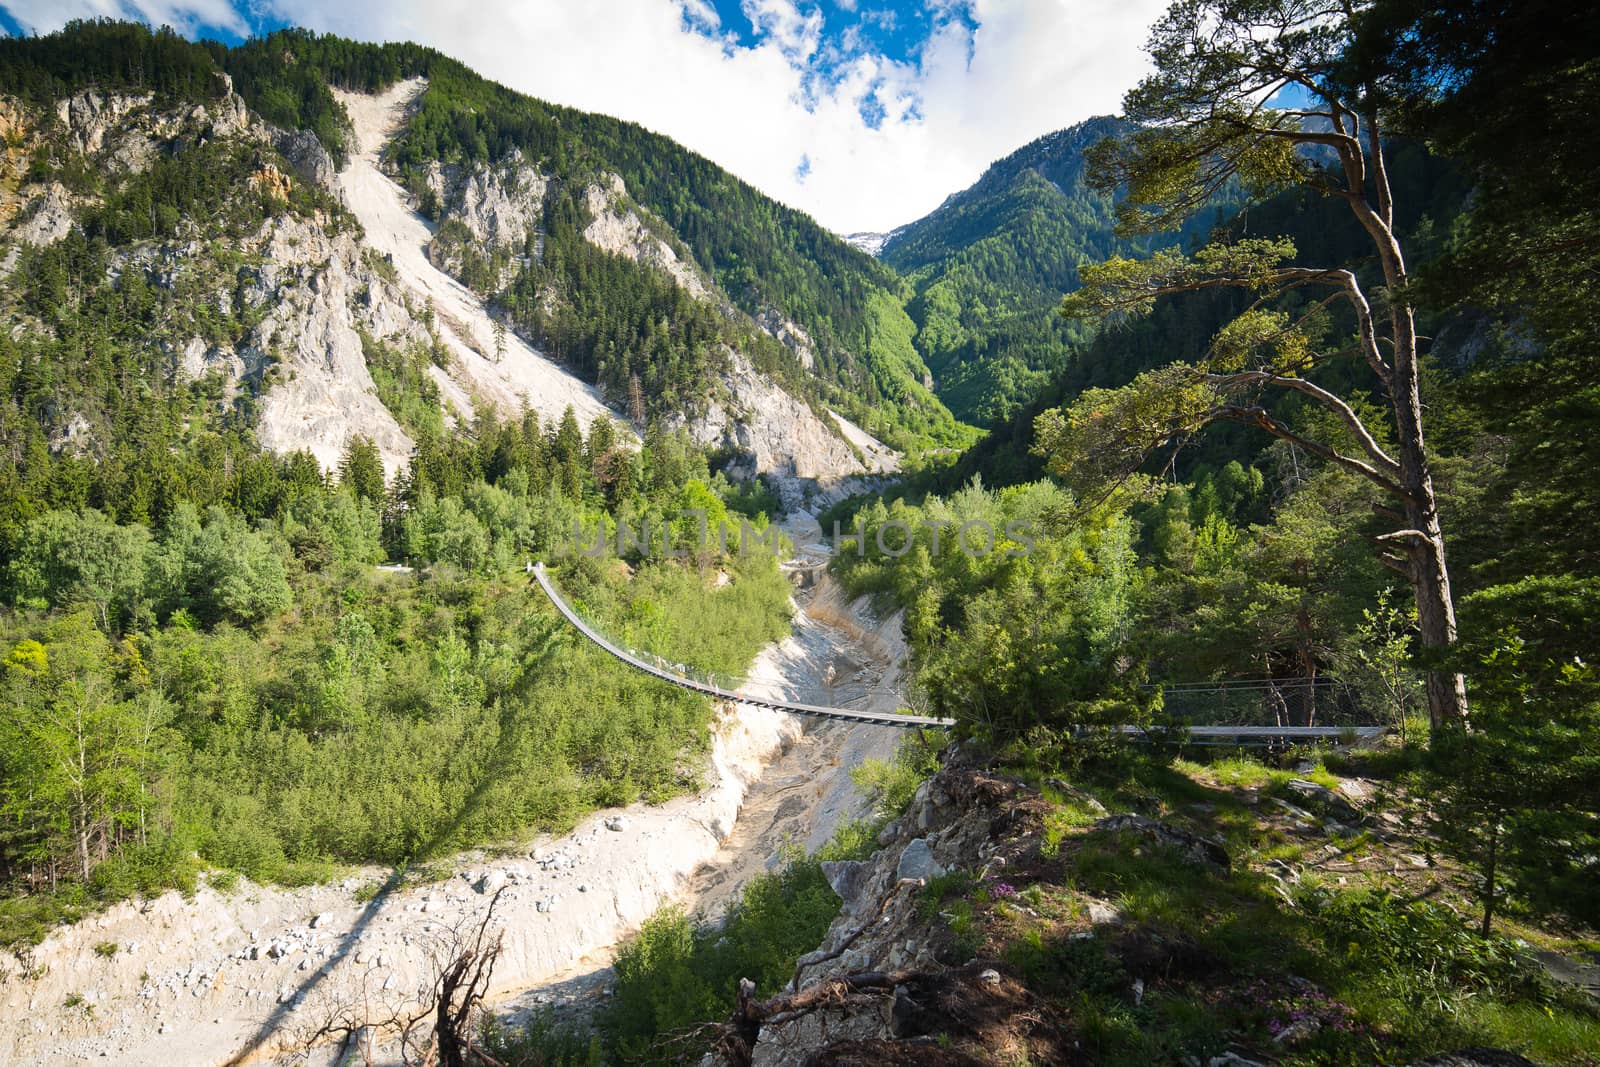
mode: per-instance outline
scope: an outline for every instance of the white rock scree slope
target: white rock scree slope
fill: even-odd
[[[518,414],[524,401],[546,421],[558,419],[569,404],[586,430],[595,417],[613,414],[595,389],[555,364],[508,330],[504,340],[504,352],[496,359],[493,321],[476,295],[428,261],[426,249],[433,235],[428,223],[408,206],[406,193],[380,169],[381,152],[404,121],[407,108],[426,85],[421,78],[400,82],[377,96],[335,90],[354,127],[356,149],[337,180],[346,205],[362,224],[368,246],[388,256],[420,315],[431,301],[436,329],[456,360],[454,376],[433,367],[442,395],[462,419],[471,420],[473,396],[490,403],[506,418]]]

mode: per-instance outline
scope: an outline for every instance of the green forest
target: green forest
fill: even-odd
[[[571,824],[587,810],[695,789],[683,755],[703,750],[711,708],[703,700],[652,685],[583,643],[529,587],[522,562],[569,552],[575,526],[675,521],[679,507],[704,508],[713,524],[729,521],[722,500],[749,507],[750,496],[708,476],[704,455],[669,437],[618,459],[598,426],[585,442],[570,416],[561,427],[478,425],[478,439],[418,457],[407,477],[387,491],[371,445],[352,447],[336,479],[325,483],[310,460],[251,476],[278,480],[265,513],[184,498],[157,520],[53,507],[22,525],[8,567],[4,796],[5,940],[39,937],[48,922],[105,900],[172,887],[192,890],[202,869],[288,884],[330,876],[341,863],[414,863],[472,843]],[[769,555],[724,560],[735,580],[716,588],[717,558],[704,555],[695,568],[645,560],[630,579],[588,557],[562,578],[584,609],[630,642],[727,673],[738,673],[756,650],[788,630],[788,586]],[[374,569],[383,560],[406,560],[401,569]]]
[[[823,519],[870,526],[899,517],[918,532],[914,549],[890,559],[871,541],[835,563],[850,586],[904,607],[925,697],[980,736],[1006,737],[1163,714],[1153,688],[1198,679],[1334,676],[1360,689],[1410,738],[1428,789],[1460,814],[1460,849],[1493,870],[1485,905],[1499,892],[1591,922],[1596,808],[1596,689],[1585,641],[1598,598],[1587,513],[1596,487],[1584,460],[1594,435],[1592,307],[1579,297],[1592,259],[1593,175],[1566,146],[1564,132],[1530,117],[1544,106],[1491,88],[1514,71],[1569,109],[1595,97],[1593,62],[1552,63],[1559,27],[1483,4],[1458,18],[1398,0],[1374,5],[1347,26],[1344,48],[1322,56],[1313,85],[1389,135],[1354,191],[1340,165],[1279,147],[1307,143],[1284,125],[1258,131],[1194,116],[1228,101],[1227,64],[1249,60],[1262,79],[1289,77],[1280,59],[1207,53],[1178,8],[1154,32],[1160,70],[1127,97],[1127,115],[1139,125],[1089,151],[1089,183],[1125,192],[1118,228],[1133,239],[1213,215],[1218,189],[1246,189],[1261,197],[1247,215],[1213,228],[1205,245],[1117,251],[1079,268],[1085,284],[1062,301],[1061,316],[1099,328],[1032,401],[949,469],[909,481],[879,500],[850,502]],[[929,523],[1002,522],[1019,515],[1051,533],[1042,552],[969,558],[947,537],[935,553]],[[1452,610],[1449,627],[1419,617],[1447,565]],[[1499,27],[1506,43],[1488,50],[1471,29],[1474,18]],[[1431,341],[1408,355],[1405,334]],[[1429,79],[1459,72],[1448,92]],[[1467,699],[1444,689],[1464,676]]]
[[[955,734],[1047,797],[1046,847],[1080,847],[1066,872],[952,873],[927,885],[920,906],[957,942],[947,962],[992,958],[1065,1016],[1083,1063],[1195,1062],[1246,1041],[1275,1063],[1413,1062],[1448,1045],[1515,1049],[1539,1062],[1593,1064],[1600,1030],[1593,999],[1546,985],[1527,945],[1594,946],[1600,827],[1600,691],[1590,646],[1600,602],[1593,545],[1596,321],[1587,293],[1599,242],[1593,162],[1560,120],[1596,105],[1600,72],[1572,35],[1585,17],[1481,2],[1454,9],[1390,0],[1363,6],[1329,43],[1277,27],[1316,4],[1177,4],[1154,32],[1155,73],[1127,98],[1130,124],[1103,127],[1076,176],[1048,168],[1049,140],[995,166],[976,188],[890,239],[884,254],[914,284],[918,342],[954,412],[995,423],[989,435],[955,462],[824,512],[823,527],[842,531],[832,568],[848,590],[905,613],[916,711],[956,718]],[[623,953],[628,982],[587,1039],[544,1023],[499,1046],[520,1063],[669,1062],[697,1024],[738,1014],[726,991],[698,1007],[661,997],[662,988],[700,990],[700,974],[746,975],[779,1004],[786,972],[771,973],[747,923],[783,939],[792,928],[765,908],[795,882],[763,884],[723,928],[664,912]],[[1410,799],[1438,857],[1464,875],[1442,896],[1262,877],[1298,855],[1293,840],[1238,800],[1240,788],[1283,799],[1294,774],[1333,786],[1354,773]],[[1285,683],[1294,722],[1336,722],[1349,706],[1392,731],[1377,752],[1253,754],[1129,745],[1110,728],[1136,722],[1181,738],[1185,715],[1171,686],[1229,679]],[[1121,851],[1085,832],[1106,808],[1189,818],[1252,860],[1252,872],[1208,881],[1161,852]],[[1280,143],[1328,145],[1287,122],[1243,122],[1236,94],[1277,78],[1302,80],[1337,121],[1384,131],[1379,145],[1340,159],[1279,150]],[[1127,958],[1044,937],[1089,894],[1111,891],[1136,918]],[[1168,943],[1165,966],[1206,968],[1214,980],[1167,974],[1157,1002],[1130,1000],[1125,987],[1150,939]],[[882,812],[893,817],[934,769],[909,749],[904,765],[871,769],[863,780],[898,783]],[[1038,235],[1074,180],[1100,215],[1071,236]],[[1026,329],[1027,376],[972,356],[1007,335],[1006,313]],[[1431,567],[1449,573],[1450,625],[1425,624]],[[967,551],[957,530],[1030,530]],[[1274,1008],[1285,974],[1312,976],[1318,985]],[[1358,856],[1373,843],[1365,830],[1326,849]],[[1310,1019],[1315,1037],[1284,1044],[1279,1034]],[[1297,697],[1292,682],[1318,676],[1331,684]],[[940,1043],[972,1053],[983,1032]],[[1234,1004],[1228,981],[1254,982]]]

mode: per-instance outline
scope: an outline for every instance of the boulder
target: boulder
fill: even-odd
[[[1287,783],[1286,787],[1314,808],[1342,822],[1353,822],[1360,819],[1360,813],[1342,796],[1332,790],[1306,779],[1294,778]]]
[[[1368,799],[1369,791],[1367,784],[1358,779],[1340,779],[1336,790],[1349,800],[1358,803],[1363,802]]]
[[[296,173],[305,180],[326,189],[333,187],[337,172],[332,158],[316,136],[309,130],[279,131],[274,140],[274,145]]]
[[[1130,814],[1118,814],[1101,819],[1094,824],[1094,831],[1113,833],[1132,833],[1156,844],[1176,850],[1186,860],[1197,865],[1213,866],[1226,870],[1230,867],[1230,858],[1222,842],[1146,817]]]
[[[902,853],[898,863],[896,876],[900,881],[905,879],[924,881],[939,877],[946,873],[945,868],[934,858],[928,842],[925,838],[918,838],[911,841]]]
[[[830,887],[841,899],[846,913],[854,914],[857,905],[870,875],[870,866],[864,861],[824,861],[821,865],[822,872]]]
[[[478,881],[475,888],[478,893],[485,895],[492,895],[505,887],[508,881],[508,875],[503,870],[493,870],[483,875]]]
[[[1087,916],[1090,922],[1096,925],[1116,925],[1122,921],[1122,914],[1119,909],[1110,903],[1098,900],[1090,900],[1087,906]]]
[[[1272,1039],[1278,1046],[1293,1047],[1303,1043],[1315,1036],[1322,1026],[1321,1022],[1315,1018],[1308,1017],[1291,1023],[1277,1032]]]

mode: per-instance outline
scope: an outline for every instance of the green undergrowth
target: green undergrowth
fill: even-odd
[[[45,701],[54,691],[24,673],[52,670],[107,698],[93,710],[99,736],[118,742],[122,773],[143,772],[144,790],[115,796],[150,827],[141,842],[136,821],[121,846],[84,877],[16,888],[0,904],[0,944],[36,943],[53,925],[106,902],[173,889],[192,892],[203,870],[213,887],[238,880],[296,885],[325,880],[355,864],[403,866],[414,881],[431,860],[459,849],[533,832],[563,830],[597,807],[661,800],[694,788],[713,708],[705,699],[653,683],[606,656],[575,633],[521,573],[476,577],[442,566],[416,579],[379,574],[363,567],[299,580],[294,609],[250,629],[222,624],[205,631],[179,619],[112,646],[86,618],[0,617],[0,646],[35,650],[1,671],[18,701]],[[618,569],[598,570],[582,584],[588,609],[607,631],[713,670],[740,670],[763,644],[787,632],[789,586],[770,559],[730,562],[734,580],[719,586],[713,574],[671,563],[643,567],[629,579]],[[5,751],[19,774],[30,751],[12,729]],[[15,799],[6,814],[41,822],[47,810]],[[46,765],[34,781],[50,784]]]
[[[946,736],[943,731],[920,730],[908,736],[893,757],[886,760],[870,757],[863,760],[851,771],[852,781],[872,804],[875,819],[887,821],[906,809],[920,784],[937,772],[939,751],[944,745]]]
[[[1545,1064],[1593,1064],[1600,1045],[1600,1013],[1591,999],[1552,984],[1520,938],[1477,935],[1465,894],[1432,870],[1427,884],[1388,875],[1389,864],[1373,864],[1372,873],[1338,875],[1317,870],[1331,843],[1347,858],[1378,850],[1423,851],[1416,841],[1383,842],[1367,830],[1330,838],[1321,828],[1303,832],[1255,792],[1269,795],[1292,776],[1330,784],[1327,771],[1291,772],[1243,757],[1221,756],[1205,761],[1135,761],[1114,777],[1088,774],[1068,788],[1047,786],[1039,859],[980,878],[957,871],[924,888],[922,910],[949,928],[951,963],[981,955],[996,958],[1050,1003],[1079,1042],[1086,1063],[1129,1065],[1210,1059],[1230,1049],[1252,1060],[1285,1064],[1401,1063],[1473,1044],[1512,1049]],[[1113,811],[1133,811],[1224,842],[1233,862],[1225,872],[1135,835],[1096,832],[1091,796]],[[1089,917],[1091,901],[1107,901],[1121,913],[1117,924],[1094,926]]]

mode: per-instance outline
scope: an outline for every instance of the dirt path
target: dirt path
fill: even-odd
[[[462,419],[471,421],[473,396],[492,402],[504,418],[518,416],[523,400],[545,420],[558,419],[570,404],[585,428],[595,417],[610,413],[598,392],[507,331],[503,356],[495,361],[494,323],[475,294],[430,263],[425,251],[433,235],[429,223],[410,209],[405,192],[379,169],[382,150],[402,124],[408,107],[425,83],[413,78],[376,95],[334,91],[352,119],[357,149],[338,178],[346,204],[364,226],[367,244],[389,257],[419,314],[431,300],[437,330],[456,360],[451,374],[431,368],[442,395]]]

